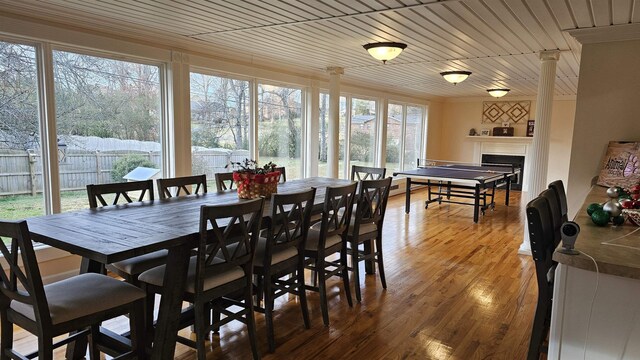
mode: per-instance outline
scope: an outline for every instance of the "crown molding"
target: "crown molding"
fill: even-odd
[[[631,23],[633,24],[614,25],[602,27],[583,28],[575,29],[567,29],[566,31],[578,41],[582,44],[587,44],[608,42],[621,41],[636,40],[640,39],[640,23]]]

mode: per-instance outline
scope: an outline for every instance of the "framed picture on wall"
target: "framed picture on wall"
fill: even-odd
[[[528,120],[527,124],[527,128],[526,135],[528,137],[532,137],[533,135],[534,130],[534,126],[535,120]]]
[[[491,130],[489,129],[482,129],[481,132],[481,136],[490,136],[491,134]]]

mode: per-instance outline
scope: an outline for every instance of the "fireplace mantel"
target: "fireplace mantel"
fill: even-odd
[[[480,163],[483,154],[521,156],[525,156],[525,168],[523,172],[524,174],[528,173],[527,169],[530,162],[527,159],[533,138],[531,137],[515,137],[493,136],[466,136],[467,140],[474,142],[474,163]],[[523,176],[522,190],[527,192],[528,186],[527,176]]]

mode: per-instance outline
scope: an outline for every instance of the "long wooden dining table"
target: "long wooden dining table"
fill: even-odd
[[[80,273],[101,271],[104,265],[163,249],[168,249],[166,272],[164,279],[164,291],[161,299],[151,355],[151,359],[172,359],[174,355],[183,295],[190,253],[190,249],[197,247],[200,206],[205,205],[233,204],[241,202],[236,192],[232,190],[158,200],[103,207],[29,218],[27,221],[33,240],[83,257]],[[317,189],[314,208],[321,210],[326,187],[347,185],[353,182],[349,180],[315,177],[288,181],[279,185],[278,193],[302,191],[313,187]],[[85,356],[86,344],[76,342],[75,346],[68,345],[67,359],[80,359]],[[264,217],[268,218],[271,209],[266,203]]]

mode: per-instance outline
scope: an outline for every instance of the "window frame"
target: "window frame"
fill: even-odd
[[[405,163],[406,139],[407,117],[409,107],[416,107],[422,109],[422,115],[420,121],[421,127],[419,152],[419,156],[424,156],[426,153],[426,147],[427,133],[426,123],[428,107],[427,105],[413,103],[409,102],[395,101],[389,98],[388,103],[390,105],[402,106],[401,134],[400,141],[399,168],[401,172],[404,168]],[[382,165],[386,167],[386,157],[382,157]],[[388,109],[386,114],[388,117]]]

